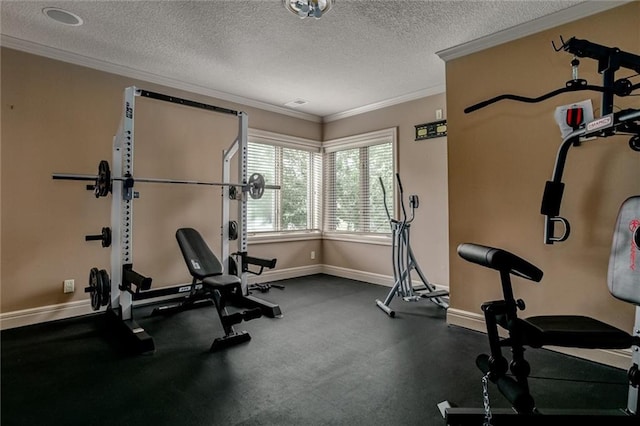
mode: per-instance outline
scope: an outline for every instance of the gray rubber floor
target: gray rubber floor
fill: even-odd
[[[431,303],[392,302],[399,314],[392,320],[375,306],[374,299],[384,297],[389,288],[323,275],[281,281],[287,288],[256,295],[280,304],[285,317],[278,319],[263,318],[238,325],[251,333],[252,341],[214,354],[208,351],[213,339],[222,333],[214,308],[202,308],[164,317],[149,316],[151,307],[136,308],[136,320],[155,338],[156,354],[131,357],[100,315],[3,331],[1,335],[1,425],[157,425],[445,425],[435,404],[446,399],[462,406],[482,407],[480,373],[473,364],[477,354],[487,351],[486,335],[445,324],[445,311]],[[532,379],[531,388],[539,407],[612,408],[626,406],[626,372],[544,350],[529,350],[526,354],[535,376],[553,377],[557,380]],[[491,400],[493,407],[507,407],[506,400],[492,387]],[[577,383],[558,379],[580,379]]]

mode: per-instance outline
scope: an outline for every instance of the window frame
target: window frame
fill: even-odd
[[[310,201],[310,203],[315,205],[317,212],[313,212],[314,215],[318,214],[318,229],[291,230],[271,231],[249,231],[247,234],[248,242],[257,244],[266,243],[320,239],[322,238],[322,225],[323,199],[322,177],[323,169],[321,163],[319,169],[318,195],[313,197],[313,192],[307,194],[316,199],[316,203]],[[249,128],[247,135],[247,141],[250,143],[255,143],[285,148],[301,150],[319,154],[322,154],[322,142],[320,141],[261,130]],[[277,205],[276,220],[279,224],[281,220],[280,201],[280,197],[278,193],[277,198]],[[281,174],[283,165],[279,164],[277,173]]]
[[[330,140],[323,142],[323,182],[333,178],[325,175],[328,165],[326,155],[333,152],[358,148],[364,148],[385,143],[391,142],[392,148],[392,164],[394,180],[395,185],[395,175],[398,169],[398,159],[397,152],[398,148],[397,133],[397,127],[393,127],[371,132],[345,137]],[[388,232],[382,233],[358,232],[334,231],[327,229],[327,224],[330,214],[327,210],[330,203],[326,200],[328,188],[326,186],[323,190],[323,212],[322,239],[352,242],[387,245],[391,244],[391,228]],[[397,200],[398,195],[394,186],[393,195],[390,200],[391,204],[389,211],[394,217],[397,215],[398,204]],[[360,190],[368,193],[368,187],[362,186]]]

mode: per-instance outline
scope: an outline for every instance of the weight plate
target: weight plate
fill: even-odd
[[[255,173],[250,176],[248,186],[249,184],[249,193],[250,197],[254,199],[258,199],[262,198],[264,192],[265,182],[264,178],[260,173]]]
[[[99,282],[101,279],[99,270],[96,268],[91,268],[89,278],[89,285],[88,289],[90,294],[91,302],[91,306],[94,311],[100,310],[101,302],[101,297],[98,289],[100,285]]]
[[[111,189],[111,174],[109,164],[107,160],[103,160],[99,162],[98,172],[94,187],[94,193],[97,198],[107,196]]]
[[[110,302],[110,293],[111,287],[110,278],[108,272],[103,268],[100,272],[102,287],[100,292],[101,298],[101,305],[104,306],[108,305]]]
[[[106,248],[110,246],[112,241],[112,236],[111,229],[108,227],[103,227],[101,231],[101,237],[102,237],[101,241],[102,247]]]

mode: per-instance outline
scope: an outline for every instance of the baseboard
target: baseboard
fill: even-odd
[[[458,326],[480,332],[486,333],[486,327],[484,317],[480,314],[461,310],[449,307],[447,311],[446,321],[450,325]]]
[[[388,287],[393,287],[394,283],[394,278],[391,276],[379,274],[358,270],[328,265],[322,265],[322,273],[329,275],[345,278]],[[440,285],[436,283],[430,282],[433,285],[438,289],[444,289],[448,290],[448,287]],[[422,283],[419,278],[412,281],[415,288]]]
[[[380,285],[391,287],[393,286],[393,277],[390,276],[363,271],[328,265],[323,265],[322,269],[322,273],[335,276]]]
[[[308,266],[288,268],[279,270],[269,270],[265,271],[260,275],[249,275],[248,280],[248,284],[256,284],[281,280],[294,278],[316,274],[323,273],[323,265],[308,265]]]
[[[89,296],[84,300],[21,310],[4,313],[0,313],[0,330],[15,328],[81,316],[96,313],[91,306]],[[260,275],[250,275],[247,281],[251,284],[269,282],[315,274],[322,273],[323,269],[322,265],[311,265],[309,266],[290,268],[280,270],[266,271]],[[133,306],[137,306],[174,299],[176,296],[165,296],[135,302]]]
[[[88,297],[87,300],[77,301],[22,310],[4,313],[0,314],[0,330],[15,328],[30,325],[86,315],[94,313]]]
[[[549,346],[544,348],[546,349],[595,362],[622,369],[628,370],[632,360],[632,353],[631,349],[586,349]],[[453,308],[449,308],[447,312],[447,323],[450,325],[459,326],[481,332],[486,333],[486,327],[483,315]],[[503,333],[500,334],[505,337]]]

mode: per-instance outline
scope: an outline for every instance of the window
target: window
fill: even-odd
[[[247,163],[249,175],[259,173],[263,175],[267,184],[281,185],[281,189],[274,191],[265,190],[261,199],[247,202],[247,229],[249,233],[306,232],[320,230],[322,165],[319,142],[251,129],[248,135],[248,148]]]
[[[325,219],[324,232],[333,233],[389,234],[390,230],[389,222],[385,205],[386,200],[389,214],[393,215],[395,203],[394,188],[396,128],[384,130],[325,142],[324,173],[325,197]]]

